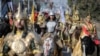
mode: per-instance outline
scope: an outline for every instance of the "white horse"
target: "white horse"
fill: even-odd
[[[54,36],[53,37],[52,33],[47,33],[45,34],[44,34],[42,38],[43,44],[43,52],[44,56],[55,56],[54,53],[55,49],[55,45]]]
[[[44,56],[51,56],[53,54],[54,50],[54,42],[53,38],[49,37],[45,39],[44,42],[43,46],[44,50]]]

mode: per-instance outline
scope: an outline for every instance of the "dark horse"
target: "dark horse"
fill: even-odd
[[[85,45],[85,55],[87,55],[96,56],[97,52],[96,46],[94,42],[91,37],[92,36],[85,36],[85,37],[81,39],[81,41],[82,45]],[[82,47],[82,48],[83,48],[84,47]],[[83,49],[83,51],[84,51],[84,50]]]
[[[9,32],[11,32],[10,25],[8,24],[6,19],[1,19],[0,24],[0,52],[3,52],[4,38]]]
[[[6,19],[2,20],[4,19],[0,19],[1,20],[0,23],[0,37],[5,36],[10,32],[11,32],[10,26],[7,21],[9,20]]]
[[[72,34],[72,40],[71,40],[72,46],[74,50],[72,51],[75,52],[74,54],[78,52],[78,50],[79,50],[79,56],[83,55],[83,51],[84,51],[83,45],[85,45],[85,54],[86,56],[90,55],[90,56],[97,56],[95,54],[98,54],[96,53],[97,52],[96,46],[92,38],[91,38],[91,36],[86,36],[81,39],[81,31],[82,31],[82,28],[81,27],[76,27],[76,29],[75,29],[74,33]],[[79,49],[79,48],[81,48]],[[80,43],[79,42],[80,42]],[[77,52],[76,52],[77,51]],[[75,55],[74,56],[75,56]]]

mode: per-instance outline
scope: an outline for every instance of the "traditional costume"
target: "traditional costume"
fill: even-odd
[[[55,29],[56,23],[55,21],[50,21],[51,20],[50,18],[46,25],[47,27],[47,32],[49,32],[53,33]],[[51,13],[48,15],[53,16],[54,15],[53,12],[49,12]],[[53,20],[55,18],[51,19]]]
[[[18,11],[15,15],[15,21],[20,22],[22,20],[24,20],[24,23],[23,23],[25,27],[22,27],[24,28],[20,30],[19,28],[18,30],[16,26],[16,32],[14,28],[14,32],[8,34],[4,40],[5,45],[4,46],[4,51],[7,51],[8,55],[11,56],[17,55],[20,56],[29,56],[29,54],[33,54],[36,55],[41,53],[40,49],[41,49],[39,45],[40,44],[41,46],[40,42],[41,44],[40,40],[41,42],[40,37],[41,36],[39,36],[34,32],[36,31],[32,32],[29,32],[26,27],[28,26],[26,26],[27,24],[26,20],[28,20],[27,13],[26,12],[26,8],[25,11],[23,13],[21,12],[20,7],[20,2],[19,4]],[[7,50],[6,47],[10,48],[10,50]]]

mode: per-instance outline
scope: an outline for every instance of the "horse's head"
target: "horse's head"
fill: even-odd
[[[75,33],[75,38],[79,40],[79,36],[80,38],[82,28],[79,26],[77,28],[76,26]]]
[[[92,40],[90,36],[86,36],[80,40],[83,42],[81,43],[86,45],[91,44]]]

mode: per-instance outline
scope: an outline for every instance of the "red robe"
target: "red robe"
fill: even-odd
[[[83,34],[87,36],[91,35],[90,34],[88,30],[84,25],[82,28],[82,30]]]

